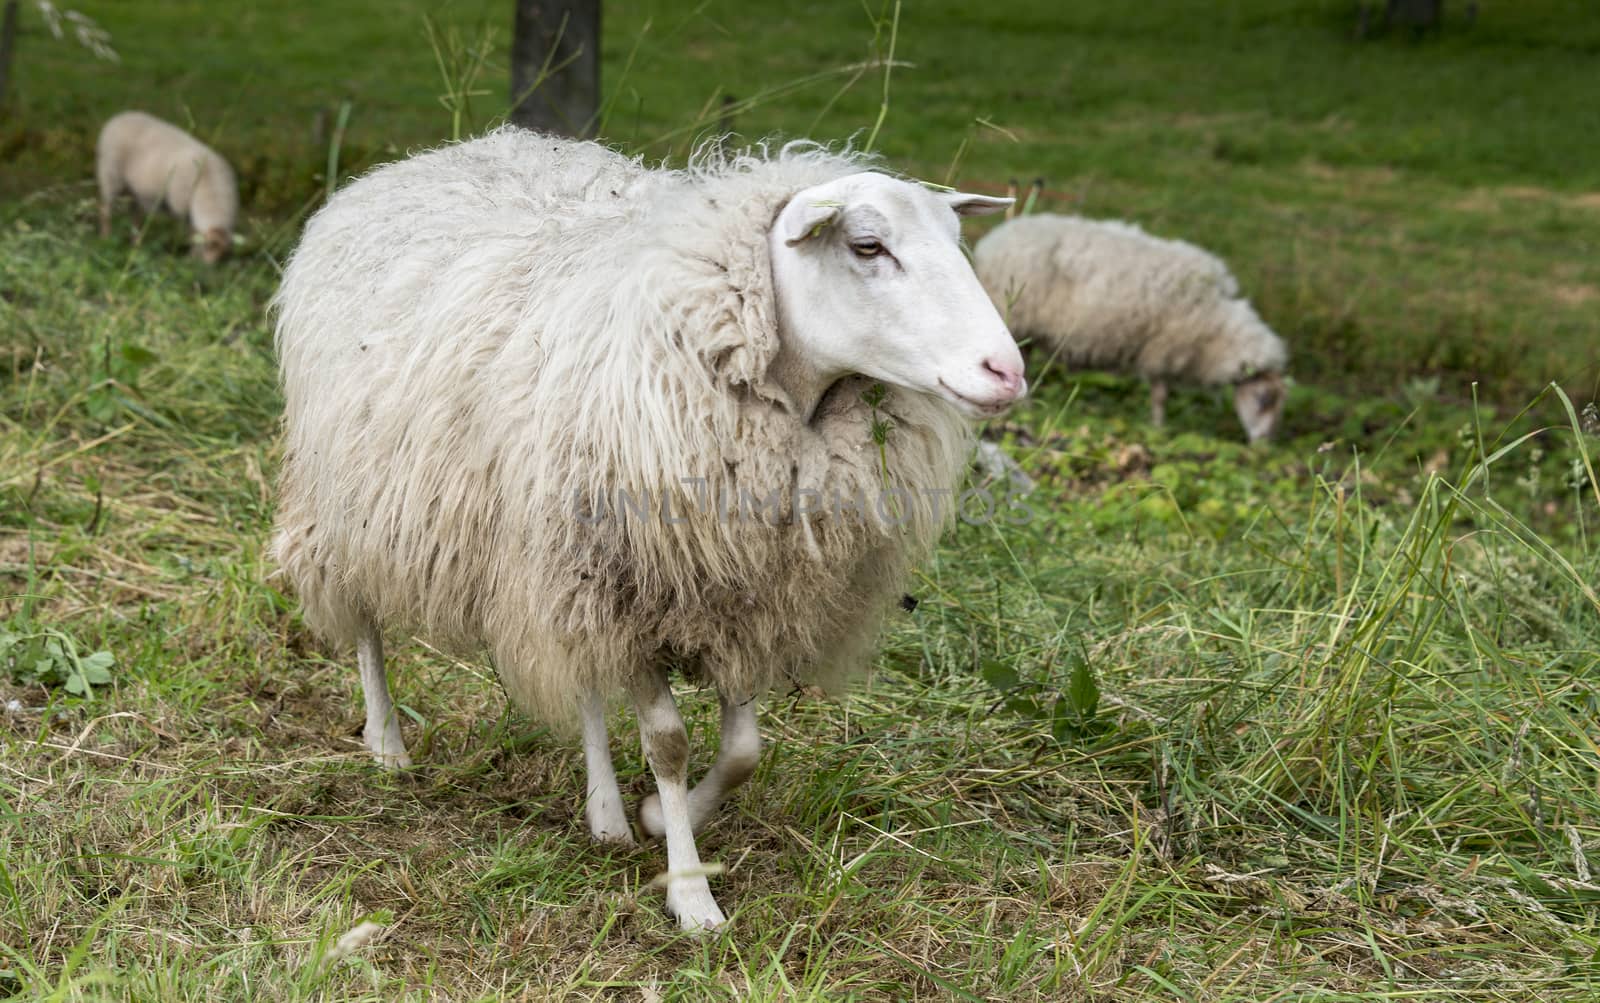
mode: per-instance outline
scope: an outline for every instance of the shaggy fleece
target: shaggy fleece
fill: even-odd
[[[831,683],[862,662],[910,564],[928,552],[952,506],[927,502],[961,480],[972,431],[961,415],[940,399],[851,378],[834,385],[808,423],[767,374],[780,343],[766,234],[777,214],[796,191],[865,169],[862,158],[804,145],[701,158],[686,171],[655,170],[603,148],[509,128],[377,169],[339,192],[309,223],[273,304],[286,403],[285,443],[274,550],[314,629],[335,643],[352,644],[367,620],[467,653],[487,650],[515,704],[552,724],[571,723],[586,688],[614,697],[642,666],[667,663],[737,693],[797,682]]]

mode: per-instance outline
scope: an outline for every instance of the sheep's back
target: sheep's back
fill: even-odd
[[[627,219],[625,192],[643,170],[611,151],[507,131],[384,166],[344,188],[313,218],[288,266],[274,306],[278,313],[277,338],[291,425],[313,416],[318,395],[335,389],[370,396],[399,381],[416,391],[471,370],[471,351],[494,343],[519,319],[519,302],[541,296],[564,276],[605,262],[602,246]]]

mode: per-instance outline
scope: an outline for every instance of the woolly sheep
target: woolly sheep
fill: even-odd
[[[223,157],[177,126],[140,111],[126,111],[107,120],[99,135],[96,148],[96,171],[100,197],[100,236],[110,237],[112,204],[123,192],[130,192],[143,211],[151,214],[164,205],[174,216],[187,220],[193,232],[194,253],[208,263],[216,263],[229,251],[239,206],[234,172]]]
[[[1286,347],[1239,294],[1238,284],[1220,259],[1189,243],[1153,237],[1132,224],[1039,213],[1006,221],[978,242],[974,253],[976,273],[1017,337],[1033,336],[1072,367],[1132,370],[1150,382],[1153,424],[1164,423],[1168,381],[1234,386],[1235,408],[1251,443],[1270,437],[1280,420],[1285,394]]]
[[[310,221],[273,302],[287,413],[274,554],[301,599],[308,624],[327,639],[357,648],[371,753],[386,765],[409,764],[383,670],[382,628],[414,629],[457,651],[487,650],[513,703],[550,723],[582,722],[589,830],[600,841],[632,843],[606,737],[606,702],[630,695],[657,790],[640,808],[641,830],[667,840],[667,906],[686,930],[722,924],[693,840],[729,789],[752,774],[760,751],[754,698],[776,683],[828,683],[862,660],[909,564],[928,551],[947,512],[937,504],[962,478],[974,418],[998,413],[1025,391],[1020,353],[959,250],[958,215],[999,211],[1007,200],[940,192],[864,170],[862,159],[803,145],[704,159],[686,171],[651,170],[604,148],[510,128],[380,168],[342,190]],[[687,787],[688,740],[668,685],[669,667],[719,692],[721,747],[703,783]]]

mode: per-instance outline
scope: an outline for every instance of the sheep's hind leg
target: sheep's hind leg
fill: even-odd
[[[638,713],[643,750],[657,782],[667,849],[667,907],[685,930],[715,929],[727,920],[713,898],[694,841],[687,786],[688,742],[686,729],[674,703],[665,673],[649,668],[636,676],[631,689]]]
[[[609,745],[604,701],[596,691],[589,691],[585,695],[581,710],[583,745],[587,774],[585,812],[590,831],[595,840],[604,844],[631,846],[635,843],[627,818],[615,773]]]
[[[1164,425],[1166,414],[1166,404],[1168,396],[1168,384],[1163,380],[1151,380],[1150,385],[1151,409],[1151,422],[1153,426],[1159,428]]]
[[[761,744],[756,715],[756,699],[752,696],[741,700],[719,692],[721,707],[720,742],[716,760],[702,781],[689,792],[689,812],[693,832],[699,833],[732,790],[750,778],[759,762]],[[646,835],[658,839],[666,832],[658,795],[652,792],[640,805],[640,825]]]
[[[365,742],[379,764],[391,769],[411,767],[412,761],[405,747],[399,726],[398,714],[389,690],[384,664],[382,637],[376,625],[369,622],[364,625],[357,643],[358,662],[366,709],[366,721],[363,734]]]

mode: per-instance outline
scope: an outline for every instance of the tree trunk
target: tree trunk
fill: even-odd
[[[13,57],[18,19],[19,0],[6,0],[4,7],[3,20],[0,20],[0,106],[4,105]]]
[[[597,125],[600,96],[600,0],[516,0],[511,56],[511,121],[528,128],[571,137],[590,137]]]
[[[1443,0],[1387,0],[1386,19],[1390,24],[1419,30],[1439,27],[1442,17]]]

